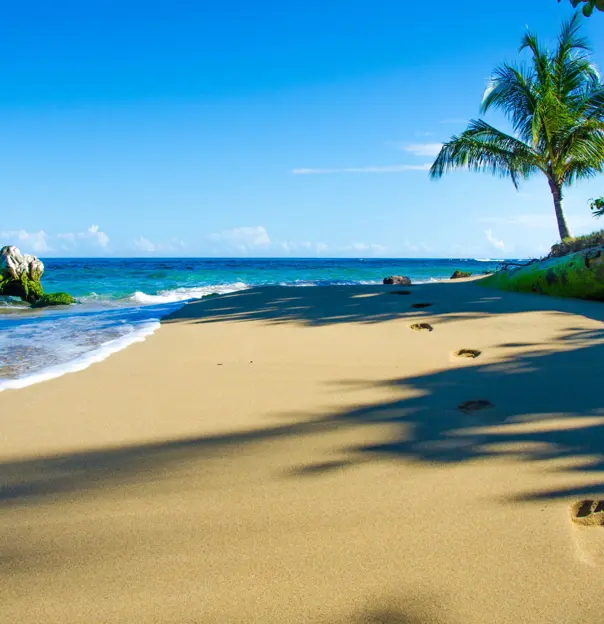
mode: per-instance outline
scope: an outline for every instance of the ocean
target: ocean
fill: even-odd
[[[79,303],[67,308],[32,310],[17,300],[0,298],[0,390],[18,388],[85,368],[138,341],[143,340],[157,329],[161,318],[189,301],[217,293],[228,293],[260,285],[284,285],[316,287],[351,284],[379,284],[388,275],[407,275],[416,283],[449,278],[456,268],[478,274],[496,268],[497,260],[435,259],[140,259],[43,259],[45,270],[42,283],[46,292],[64,291],[73,295]]]

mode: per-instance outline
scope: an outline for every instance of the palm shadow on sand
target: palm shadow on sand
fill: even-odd
[[[584,476],[581,483],[570,488],[517,491],[515,500],[528,500],[599,496],[604,492],[604,405],[601,397],[602,379],[601,364],[604,359],[604,330],[587,330],[575,327],[569,316],[569,326],[559,338],[566,350],[543,349],[526,352],[504,362],[457,367],[414,377],[386,379],[371,384],[402,391],[399,399],[367,405],[347,411],[328,413],[319,418],[303,414],[286,424],[221,435],[212,435],[127,447],[0,463],[0,505],[34,504],[38,501],[108,487],[153,479],[171,464],[222,459],[245,449],[323,432],[342,431],[352,427],[392,424],[390,437],[382,442],[336,450],[345,457],[336,463],[309,457],[307,465],[291,472],[286,478],[312,478],[330,471],[389,458],[445,464],[468,462],[485,457],[512,456],[526,464],[562,458],[573,460],[565,470]],[[349,318],[317,318],[318,309],[302,291],[284,288],[269,295],[265,289],[211,299],[202,306],[190,306],[166,322],[214,322],[229,317],[270,322],[291,322],[315,325],[339,322],[373,323],[414,314],[406,303],[403,311],[395,307],[411,297],[387,297],[395,306],[372,314],[372,296],[359,296],[368,290],[348,289],[351,309],[341,315]],[[553,314],[575,312],[602,322],[604,311],[602,304],[557,300],[536,296],[499,296],[477,287],[462,295],[447,285],[421,287],[421,301],[428,301],[433,293],[439,323],[452,321],[459,316],[460,298],[464,298],[463,317],[511,314],[529,309],[549,311]],[[471,415],[456,408],[467,400],[488,400],[495,408]],[[343,394],[369,384],[363,379],[342,379],[336,389]],[[556,426],[561,417],[572,418],[572,426]],[[259,308],[250,310],[250,298],[256,298]],[[538,422],[540,427],[518,426]]]

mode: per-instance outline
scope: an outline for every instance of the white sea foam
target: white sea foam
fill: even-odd
[[[152,295],[139,291],[136,292],[128,298],[130,301],[142,304],[154,304],[171,303],[202,298],[212,294],[225,294],[242,290],[248,288],[248,285],[242,282],[235,282],[237,283],[210,286],[186,288],[182,287],[171,290],[160,291],[157,295]]]
[[[100,362],[115,353],[137,342],[142,342],[159,328],[160,324],[158,320],[153,320],[141,326],[134,331],[118,338],[107,342],[84,354],[68,362],[39,371],[19,378],[0,380],[0,391],[11,389],[18,389],[59,377],[65,374],[84,370],[94,363]]]
[[[107,299],[93,295],[80,300],[83,305],[39,311],[25,315],[3,315],[2,328],[0,332],[0,378],[0,390],[21,388],[70,373],[80,371],[135,343],[143,340],[158,328],[162,317],[180,307],[188,300],[197,299],[213,294],[224,294],[247,288],[246,284],[238,282],[230,284],[169,290],[153,295],[139,292],[123,300]]]
[[[198,299],[214,294],[226,294],[246,289],[250,286],[242,281],[227,284],[177,288],[150,294],[140,291],[122,299],[100,296],[94,293],[80,299],[81,305],[68,308],[29,312],[23,315],[3,314],[0,336],[0,373],[7,373],[7,378],[0,379],[0,390],[18,389],[85,369],[134,343],[142,341],[160,327],[159,319],[193,299]],[[379,284],[381,281],[313,280],[300,280],[282,284],[290,286],[314,286],[360,284]]]
[[[3,311],[17,311],[29,308],[29,304],[15,297],[5,296],[0,296],[0,308]]]

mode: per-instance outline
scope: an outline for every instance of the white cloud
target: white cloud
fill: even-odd
[[[41,253],[51,250],[47,241],[47,234],[42,230],[35,232],[28,232],[22,229],[20,230],[4,231],[0,233],[0,237],[5,240],[6,240],[7,244],[18,244],[23,247],[22,251],[26,253],[30,252]]]
[[[100,230],[98,225],[93,225],[88,228],[87,233],[89,238],[93,238],[100,247],[104,248],[108,245],[109,237],[105,233]]]
[[[384,254],[387,248],[383,245],[372,243],[359,242],[355,242],[348,246],[343,249],[363,253],[368,253],[373,255],[377,255]]]
[[[150,253],[155,252],[157,248],[155,244],[150,241],[142,236],[141,236],[133,241],[135,247],[140,250],[146,252]]]
[[[57,238],[63,240],[70,245],[74,246],[80,242],[91,243],[105,250],[109,242],[109,238],[106,233],[100,230],[99,225],[91,225],[86,231],[74,233],[73,232],[57,234]]]
[[[420,143],[416,144],[407,144],[401,146],[403,150],[413,154],[417,156],[437,156],[440,152],[443,145],[442,143]]]
[[[409,171],[428,171],[431,167],[430,163],[419,165],[402,165],[380,166],[373,166],[346,168],[323,169],[301,168],[292,170],[291,173],[297,175],[326,174],[349,173],[397,173]]]
[[[290,255],[296,254],[307,255],[324,255],[329,252],[335,255],[339,255],[343,253],[347,255],[354,254],[361,254],[367,256],[383,256],[388,249],[384,246],[376,243],[358,242],[354,242],[349,244],[331,247],[322,242],[298,241],[281,241],[273,245],[273,249],[283,252]]]
[[[255,248],[269,246],[271,241],[267,231],[264,226],[244,226],[222,231],[218,233],[210,234],[208,238],[213,241],[224,244],[242,251]]]
[[[132,241],[135,248],[145,253],[168,252],[176,251],[185,247],[186,247],[185,242],[174,237],[169,242],[159,243],[155,243],[142,236],[140,236]]]
[[[495,238],[491,229],[486,229],[485,234],[487,240],[492,246],[502,251],[505,247],[504,241],[499,239]]]
[[[289,254],[300,253],[312,253],[318,255],[324,254],[330,248],[325,243],[305,241],[301,242],[289,241],[282,241],[276,245],[277,249],[281,250]]]

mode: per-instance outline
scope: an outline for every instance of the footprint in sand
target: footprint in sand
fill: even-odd
[[[426,323],[420,323],[416,324],[410,325],[410,329],[411,329],[415,331],[426,331],[430,332],[433,331],[433,327],[430,324]]]
[[[411,307],[417,309],[422,309],[430,307],[434,304],[430,303],[416,303],[411,305]]]
[[[458,357],[469,358],[473,359],[477,358],[481,355],[481,351],[473,349],[461,349],[455,353],[455,356]]]
[[[473,414],[476,412],[488,409],[495,407],[490,401],[486,400],[469,400],[459,405],[457,409],[467,414]]]
[[[574,504],[571,509],[571,517],[574,523],[586,526],[600,526],[604,527],[604,500],[583,500]]]
[[[604,565],[604,499],[596,500],[580,500],[571,507],[571,520],[574,522],[573,533],[579,557],[583,562],[593,566],[600,566]]]

